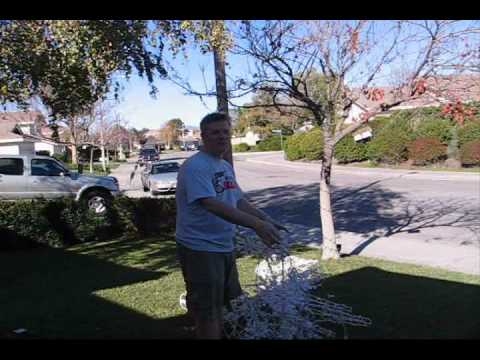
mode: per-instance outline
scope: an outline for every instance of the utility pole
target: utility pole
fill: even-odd
[[[214,47],[213,51],[214,59],[214,64],[216,84],[217,104],[217,111],[222,112],[228,115],[228,98],[226,82],[225,65],[225,50],[220,48]],[[224,154],[223,158],[227,161],[233,166],[233,161],[231,141],[229,145],[227,152]],[[222,22],[223,24],[223,20],[215,20],[217,23]]]

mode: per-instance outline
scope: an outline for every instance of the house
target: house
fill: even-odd
[[[185,141],[198,141],[201,139],[200,130],[199,128],[192,126],[185,126],[184,129],[183,136]]]
[[[314,128],[314,126],[313,121],[309,120],[308,120],[304,122],[301,127],[297,128],[295,131],[296,133],[301,132],[307,132]]]
[[[437,107],[445,105],[451,102],[459,101],[463,103],[468,103],[474,101],[480,101],[480,76],[468,75],[458,75],[454,76],[440,76],[430,77],[425,80],[425,92],[419,96],[411,100],[406,101],[389,109],[381,116],[390,116],[394,111],[401,110],[431,107]],[[355,89],[354,93],[357,99],[353,104],[346,120],[344,124],[350,124],[359,120],[362,114],[377,108],[382,102],[393,102],[401,96],[404,95],[406,90],[397,90],[391,87],[378,88],[383,91],[385,97],[381,100],[374,100],[370,99],[359,89]],[[368,128],[364,131],[353,136],[358,141],[364,140],[372,136],[371,129]]]
[[[237,145],[241,143],[245,143],[249,145],[250,146],[256,146],[264,137],[260,134],[257,133],[249,128],[247,128],[247,130],[243,136],[232,136],[231,141],[232,146]]]
[[[5,155],[9,155],[30,154],[41,151],[47,152],[51,155],[55,153],[62,154],[66,151],[66,145],[62,143],[54,141],[51,137],[52,130],[46,126],[46,122],[42,114],[37,112],[4,112],[0,114],[0,154]]]

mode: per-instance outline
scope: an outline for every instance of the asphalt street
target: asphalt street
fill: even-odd
[[[342,245],[342,253],[382,258],[391,260],[440,267],[450,270],[480,275],[480,173],[467,173],[355,168],[343,166],[335,166],[332,173],[333,205],[338,242]],[[308,243],[312,246],[321,246],[321,233],[318,184],[321,164],[290,162],[283,159],[282,153],[272,153],[236,154],[234,158],[238,182],[252,202],[288,227],[294,240]],[[128,197],[151,196],[143,191],[140,180],[140,168],[135,169],[134,159],[115,170],[113,175],[118,177],[121,188]],[[161,158],[183,158],[191,156],[194,152],[166,153]]]

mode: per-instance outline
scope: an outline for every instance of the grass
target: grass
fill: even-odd
[[[134,241],[114,241],[79,245],[65,249],[43,249],[0,253],[0,295],[3,310],[0,314],[0,336],[7,336],[13,329],[26,328],[33,337],[55,338],[190,338],[194,335],[188,328],[191,321],[178,306],[178,298],[184,290],[183,280],[175,259],[175,244],[172,234],[161,237]],[[472,338],[480,336],[480,277],[434,269],[355,256],[321,263],[322,269],[328,276],[319,292],[321,296],[334,295],[334,301],[352,306],[354,313],[370,317],[373,323],[370,328],[349,328],[349,338]],[[242,285],[253,283],[256,260],[249,257],[239,259],[238,264]],[[296,253],[307,258],[320,258],[319,250],[300,248]]]

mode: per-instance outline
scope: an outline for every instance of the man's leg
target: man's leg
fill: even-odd
[[[223,333],[223,315],[219,313],[215,317],[210,319],[206,319],[201,316],[196,316],[196,337],[199,339],[222,339]]]
[[[187,307],[190,314],[194,316],[196,331],[196,336],[200,339],[221,339],[223,334],[223,306],[224,285],[223,281],[225,272],[223,258],[223,254],[195,251],[180,246],[181,260],[183,273],[187,289]]]

